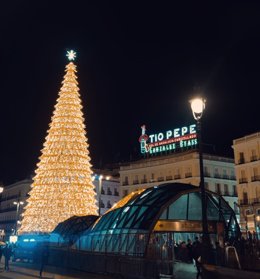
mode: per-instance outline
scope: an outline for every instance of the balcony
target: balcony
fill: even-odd
[[[125,181],[121,184],[123,184],[123,186],[129,185],[128,181]]]
[[[141,184],[147,183],[147,179],[142,179],[141,182]]]
[[[158,177],[157,181],[160,182],[164,181],[164,177]]]
[[[139,180],[133,180],[133,183],[134,185],[139,184]]]
[[[257,176],[252,176],[251,179],[252,182],[256,181],[260,181],[260,175],[255,175]]]
[[[221,178],[221,175],[216,173],[215,175],[214,173],[214,178]]]
[[[256,199],[252,199],[252,203],[256,204],[260,203],[260,198],[254,198]]]
[[[243,199],[245,200],[239,200],[239,205],[248,205],[249,203],[248,204],[248,199]]]
[[[178,173],[178,175],[174,175],[174,179],[176,180],[177,179],[181,179],[181,177]]]
[[[223,193],[224,196],[229,196],[229,191],[224,191],[224,195]]]
[[[240,158],[238,161],[238,164],[244,164],[245,163],[245,159],[244,158]]]
[[[239,184],[247,183],[248,182],[247,178],[240,178],[239,180]]]
[[[211,176],[209,172],[204,172],[204,177],[211,177]]]
[[[190,171],[189,173],[185,173],[185,178],[187,178],[192,177],[192,173]]]
[[[172,180],[174,178],[171,176],[166,176],[166,181]]]
[[[254,155],[250,157],[250,161],[253,162],[258,160],[256,155]]]
[[[223,174],[222,178],[225,179],[229,179],[229,176],[227,174]]]

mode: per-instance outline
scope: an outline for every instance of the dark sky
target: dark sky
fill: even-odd
[[[192,123],[194,123],[188,101],[199,87],[207,100],[207,107],[203,119],[203,142],[214,145],[218,154],[232,156],[231,144],[233,139],[259,130],[260,72],[260,4],[247,1],[227,1],[222,5],[217,0],[202,4],[197,1],[181,1],[184,5],[178,5],[173,1],[117,1],[10,1],[2,2],[0,13],[0,56],[1,108],[0,112],[1,130],[1,154],[0,179],[6,184],[28,177],[35,170],[64,74],[64,69],[67,62],[65,54],[70,47],[78,52],[77,64],[79,85],[83,103],[92,162],[95,167],[109,163],[127,160],[139,152],[138,138],[141,132],[140,125],[147,124],[147,133],[163,131]]]

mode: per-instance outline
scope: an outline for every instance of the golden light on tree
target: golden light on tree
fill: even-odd
[[[76,74],[76,66],[72,61],[66,67],[66,72],[53,114],[47,135],[37,168],[36,172],[23,217],[19,234],[28,233],[49,233],[61,222],[73,216],[97,215],[96,195],[94,190],[88,146],[80,97]],[[70,59],[72,55],[75,59],[75,54],[72,50],[68,56]]]

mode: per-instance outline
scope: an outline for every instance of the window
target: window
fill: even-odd
[[[237,190],[236,185],[233,185],[233,196],[237,196]]]
[[[124,190],[123,193],[123,195],[124,197],[128,195],[128,190]]]
[[[219,194],[221,194],[221,185],[218,183],[216,183],[215,186],[215,192]]]
[[[101,200],[100,201],[100,208],[105,208],[104,202]]]
[[[112,206],[110,202],[110,200],[108,200],[107,203],[107,208],[111,208]]]
[[[208,168],[206,165],[204,168],[204,174],[206,177],[210,177],[210,173]]]
[[[110,189],[110,187],[108,187],[107,190],[107,195],[112,195],[112,193]]]
[[[241,153],[240,151],[239,156],[238,164],[243,164],[245,161],[244,157],[244,153],[242,151]]]
[[[259,215],[260,215],[260,209],[259,207],[256,211],[256,214]]]
[[[248,204],[248,196],[247,192],[243,192],[243,202],[244,204]]]
[[[250,161],[256,161],[257,160],[257,156],[256,151],[257,150],[253,149],[251,151],[252,156],[251,154]]]
[[[224,195],[228,196],[229,195],[228,186],[227,184],[224,184]]]
[[[103,196],[105,193],[104,188],[102,186],[101,193]]]
[[[128,176],[126,176],[124,180],[123,185],[128,185],[129,184],[128,180]]]
[[[114,196],[119,196],[119,191],[118,193],[117,188],[114,188]]]
[[[225,169],[223,169],[223,177],[224,179],[228,179],[228,177],[227,170]]]
[[[216,178],[220,178],[220,176],[218,168],[215,168],[214,173],[214,177]]]

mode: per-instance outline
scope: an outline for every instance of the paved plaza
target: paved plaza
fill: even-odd
[[[5,272],[4,267],[2,262],[0,265],[0,279],[33,279],[37,278],[48,279],[111,279],[114,277],[108,275],[100,274],[94,274],[68,270],[64,270],[57,268],[49,266],[46,267],[43,272],[42,277],[39,276],[39,266],[27,263],[10,263],[10,270]]]

